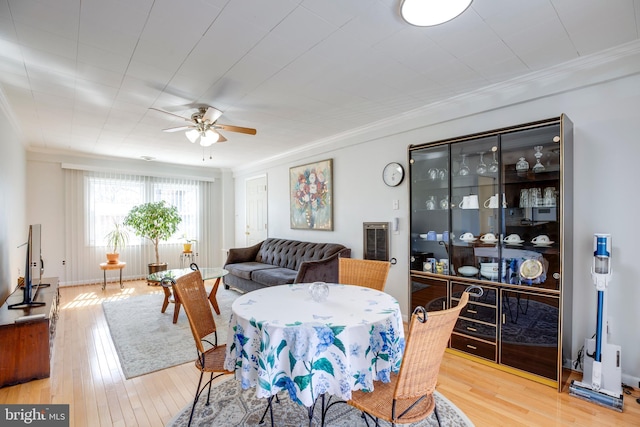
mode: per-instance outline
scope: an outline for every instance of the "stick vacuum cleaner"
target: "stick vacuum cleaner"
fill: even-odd
[[[594,234],[594,255],[591,273],[597,292],[597,318],[595,339],[586,339],[584,346],[584,359],[583,382],[573,380],[569,388],[570,395],[586,400],[617,411],[622,412],[623,408],[623,400],[621,374],[621,347],[607,343],[606,332],[607,311],[606,292],[611,276],[610,258],[611,254],[611,234]]]

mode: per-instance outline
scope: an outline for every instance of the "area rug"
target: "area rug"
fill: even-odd
[[[195,410],[192,426],[257,426],[266,407],[267,400],[255,397],[255,387],[243,391],[238,381],[230,377],[212,388],[210,405],[206,406],[206,392],[199,400]],[[290,400],[286,392],[280,392],[280,403],[274,403],[274,425],[280,427],[296,427],[309,425],[308,413],[306,407],[301,406]],[[330,407],[325,422],[325,426],[332,427],[353,427],[366,425],[361,417],[361,412],[346,404],[340,403]],[[442,426],[473,427],[473,422],[452,403],[438,392],[435,392],[436,402]],[[187,426],[191,409],[191,403],[168,423],[166,427],[178,427]],[[422,422],[409,425],[414,427],[438,426],[434,413],[432,415]],[[320,411],[317,407],[314,415],[313,426],[320,426]],[[270,419],[268,414],[264,426],[270,426]]]
[[[172,324],[174,308],[173,304],[169,305],[164,314],[160,312],[164,298],[164,294],[149,294],[102,302],[104,313],[120,362],[125,378],[131,378],[195,360],[197,355],[194,341],[184,309],[181,308],[177,323]],[[228,321],[231,314],[231,303],[241,294],[232,290],[227,290],[221,285],[217,293],[217,298],[221,312],[220,316],[214,313],[217,328],[218,342],[222,344],[226,343]]]

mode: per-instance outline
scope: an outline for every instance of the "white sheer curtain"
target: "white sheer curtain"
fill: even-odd
[[[133,206],[147,202],[165,200],[168,204],[176,206],[182,218],[178,231],[166,242],[161,242],[159,248],[160,262],[168,262],[168,268],[179,268],[183,242],[182,236],[197,240],[194,245],[195,261],[201,266],[209,266],[213,253],[213,248],[218,246],[211,222],[216,217],[212,182],[191,179],[147,177],[120,173],[109,173],[72,169],[65,169],[65,229],[66,285],[97,283],[103,281],[103,273],[98,264],[106,261],[105,235],[112,229],[114,221],[121,222]],[[146,278],[149,263],[155,262],[153,243],[141,238],[129,231],[129,244],[120,253],[120,260],[127,263],[123,273],[123,280]],[[117,276],[117,272],[107,272],[108,280]]]

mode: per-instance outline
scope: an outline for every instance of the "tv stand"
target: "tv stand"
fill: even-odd
[[[46,280],[51,286],[34,289],[35,294],[33,300],[37,305],[31,305],[22,306],[23,294],[22,289],[18,289],[11,294],[0,308],[0,387],[22,383],[36,379],[46,378],[50,376],[50,358],[58,314],[59,295],[58,290],[58,278],[47,278]],[[9,310],[10,305],[15,308]]]
[[[13,304],[8,305],[8,309],[27,309],[33,307],[41,307],[46,305],[46,303],[41,301],[36,301],[36,299],[39,288],[43,288],[51,286],[50,284],[32,284],[30,288],[25,285],[23,287],[22,285],[23,299],[21,302],[17,302]]]
[[[44,302],[31,301],[29,302],[24,301],[22,302],[9,305],[8,304],[8,309],[29,309],[33,307],[41,307],[46,306],[46,303]]]

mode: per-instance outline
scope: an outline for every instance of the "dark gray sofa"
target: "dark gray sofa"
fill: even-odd
[[[330,283],[338,283],[338,256],[350,257],[351,250],[342,245],[333,243],[316,243],[274,238],[269,238],[258,244],[250,247],[230,249],[224,267],[229,272],[223,279],[226,288],[232,287],[245,292],[270,286],[295,283],[308,283],[316,281],[322,281]]]

